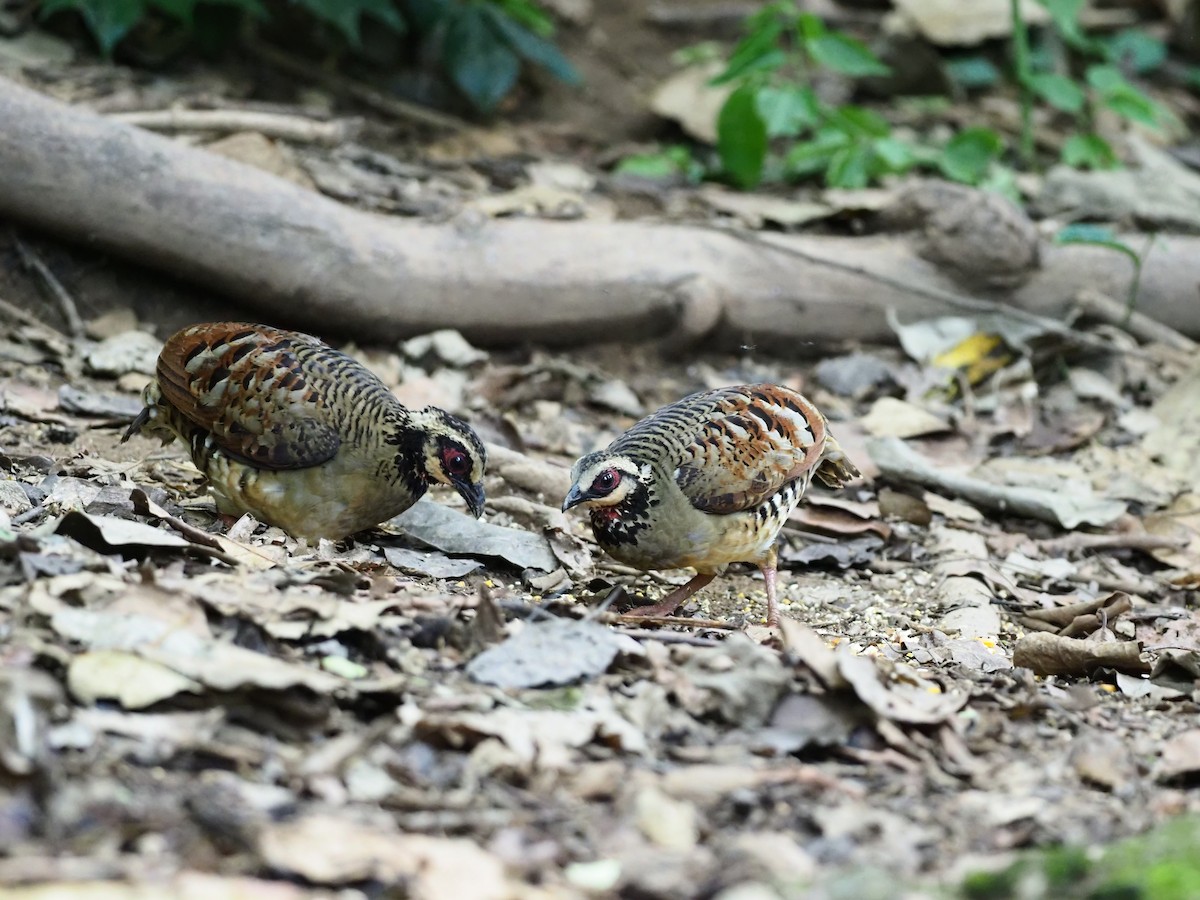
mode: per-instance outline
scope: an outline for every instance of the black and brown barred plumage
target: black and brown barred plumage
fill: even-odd
[[[430,481],[453,485],[476,516],[482,514],[485,449],[472,428],[435,406],[413,412],[402,405],[376,376],[352,358],[307,335],[266,326],[237,323],[209,323],[186,327],[167,340],[158,358],[156,377],[143,392],[144,407],[123,438],[143,429],[169,440],[176,436],[189,447],[193,463],[206,475],[222,514],[238,515],[247,512],[298,537],[336,539],[373,526],[406,510],[424,494]]]
[[[599,545],[619,561],[641,569],[692,567],[699,574],[652,608],[638,610],[647,615],[668,615],[733,562],[756,562],[763,571],[768,599],[768,624],[779,624],[775,579],[776,537],[813,477],[833,488],[860,474],[828,431],[825,419],[812,403],[795,391],[771,383],[730,387],[693,394],[644,418],[604,450],[582,457],[572,469],[573,486],[562,507],[588,506],[593,530]]]

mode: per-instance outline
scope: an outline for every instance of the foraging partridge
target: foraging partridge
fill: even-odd
[[[756,562],[763,572],[768,600],[768,625],[780,623],[776,591],[776,537],[813,477],[834,488],[860,474],[827,430],[826,419],[804,396],[781,385],[759,384],[730,387],[693,394],[646,417],[603,450],[580,458],[572,469],[573,485],[563,504],[563,511],[580,504],[588,507],[594,535],[601,547],[617,560],[640,569],[693,567],[699,573],[655,606],[638,610],[639,615],[668,615],[733,562]]]
[[[453,485],[476,517],[483,513],[485,449],[472,428],[435,406],[416,411],[405,408],[373,373],[350,357],[305,334],[242,323],[211,323],[188,326],[168,339],[158,358],[156,378],[143,391],[144,408],[121,439],[143,429],[161,436],[166,444],[175,436],[188,446],[194,463],[207,478],[222,513],[236,516],[246,512],[299,538],[340,538],[383,522],[411,507],[425,492],[430,481]]]

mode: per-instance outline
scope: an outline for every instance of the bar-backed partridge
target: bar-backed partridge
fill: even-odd
[[[165,444],[175,436],[190,448],[192,460],[208,480],[220,512],[233,516],[246,512],[297,537],[337,539],[385,521],[409,508],[424,494],[430,481],[454,486],[477,518],[483,512],[486,451],[470,426],[434,406],[414,411],[403,406],[374,374],[352,358],[307,335],[260,325],[210,322],[184,328],[167,340],[158,358],[156,377],[143,392],[145,407],[128,429],[123,440],[142,429],[162,437]]]
[[[573,485],[563,504],[564,511],[579,504],[588,507],[593,531],[600,546],[619,561],[640,569],[692,567],[698,574],[653,607],[637,609],[638,615],[668,615],[733,562],[757,563],[765,576],[769,626],[780,623],[776,589],[776,538],[813,477],[834,488],[859,474],[827,429],[825,418],[803,395],[773,383],[729,387],[693,394],[644,418],[605,449],[580,458],[572,470]]]

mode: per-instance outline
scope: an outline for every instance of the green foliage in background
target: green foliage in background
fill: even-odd
[[[733,90],[719,112],[717,124],[719,156],[726,176],[740,187],[754,187],[762,179],[771,139],[790,138],[794,145],[782,163],[785,176],[823,172],[828,183],[864,185],[878,175],[909,164],[903,148],[888,139],[889,126],[868,110],[853,106],[830,107],[818,98],[811,79],[821,69],[852,77],[884,75],[889,71],[866,46],[844,33],[828,28],[817,16],[801,11],[793,0],[775,0],[747,19],[745,36],[730,53],[725,69],[712,81],[713,85],[733,84]]]
[[[438,49],[437,56],[448,77],[478,110],[490,112],[516,84],[523,62],[539,66],[564,82],[578,84],[580,75],[552,42],[553,22],[534,0],[407,0],[286,0],[334,30],[351,50],[361,48],[364,21],[374,22],[398,34],[412,32]],[[43,17],[70,10],[79,13],[104,54],[110,56],[124,38],[149,15],[161,14],[189,29],[193,25],[198,6],[229,6],[261,21],[270,17],[270,7],[261,0],[43,0],[41,10]]]
[[[899,137],[883,116],[859,106],[823,104],[812,82],[823,70],[852,78],[886,75],[889,71],[866,46],[799,9],[794,0],[772,0],[745,21],[745,36],[732,50],[712,84],[733,86],[717,120],[719,166],[708,172],[749,190],[763,181],[816,179],[831,187],[858,188],[916,168],[936,171],[948,179],[1016,195],[1013,162],[1028,170],[1035,166],[1033,116],[1039,105],[1065,115],[1072,124],[1062,148],[1061,162],[1079,168],[1110,168],[1119,164],[1114,148],[1094,129],[1098,112],[1106,109],[1129,121],[1160,129],[1171,114],[1132,84],[1128,77],[1159,71],[1168,56],[1163,41],[1131,28],[1100,38],[1087,34],[1078,23],[1084,0],[1038,0],[1052,15],[1039,45],[1033,46],[1017,0],[1013,0],[1012,71],[1008,75],[1021,100],[1022,123],[1014,160],[1004,135],[989,127],[967,127],[936,147]],[[1003,85],[1007,73],[985,56],[969,55],[946,60],[948,76],[965,92]],[[670,161],[645,154],[638,156],[637,169],[675,174],[683,170],[675,147]],[[701,45],[678,55],[687,64],[708,61],[716,52],[712,45]]]
[[[1027,900],[1191,900],[1200,896],[1200,857],[1195,850],[1200,844],[1200,820],[1194,817],[1183,817],[1166,822],[1150,832],[1108,846],[1088,849],[1065,847],[1027,854],[1007,868],[998,872],[971,874],[962,884],[959,895],[967,900],[1006,900],[1017,897]]]
[[[1031,53],[1027,30],[1017,0],[1011,0],[1015,75],[1022,102],[1021,161],[1028,166],[1034,162],[1032,112],[1034,103],[1042,103],[1074,118],[1075,131],[1063,146],[1062,162],[1080,168],[1111,168],[1119,164],[1113,148],[1094,129],[1096,113],[1105,108],[1130,121],[1157,129],[1165,125],[1171,114],[1128,81],[1121,68],[1140,74],[1153,71],[1164,63],[1167,51],[1161,42],[1142,32],[1128,29],[1102,41],[1083,32],[1078,19],[1086,0],[1038,0],[1049,12],[1063,49],[1059,54]],[[1082,79],[1073,73],[1082,68]]]

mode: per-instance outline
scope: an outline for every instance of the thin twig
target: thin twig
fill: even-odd
[[[737,630],[737,626],[725,621],[677,616],[645,616],[634,613],[618,614],[609,613],[598,617],[599,621],[612,624],[659,625],[677,625],[695,628],[708,628],[720,630]]]
[[[1074,533],[1062,537],[1036,541],[1039,548],[1048,554],[1058,554],[1078,550],[1096,550],[1133,549],[1146,551],[1161,549],[1181,549],[1189,544],[1186,539],[1164,537],[1157,535],[1141,533],[1094,534],[1086,533]]]
[[[24,325],[37,329],[43,329],[51,331],[57,336],[66,339],[66,335],[64,335],[52,326],[45,323],[25,310],[5,300],[0,297],[0,314]]]
[[[14,231],[12,235],[12,240],[24,266],[34,271],[41,279],[56,301],[67,324],[70,336],[76,341],[85,338],[85,329],[73,298],[61,282],[41,259],[21,241]]]
[[[625,628],[618,629],[618,633],[637,639],[652,640],[667,644],[680,644],[693,646],[710,647],[720,646],[721,642],[717,640],[679,632],[659,631],[647,629]]]
[[[350,96],[362,104],[386,115],[452,131],[465,131],[471,127],[468,123],[453,116],[440,112],[384,94],[367,85],[337,73],[322,71],[309,62],[298,59],[274,47],[254,38],[247,38],[247,45],[250,51],[269,64],[294,76],[316,83],[329,90]]]
[[[173,108],[162,110],[122,112],[108,115],[109,119],[149,130],[166,131],[256,132],[272,138],[300,143],[311,143],[335,146],[351,138],[358,129],[354,123],[347,121],[317,121],[298,115],[235,109],[202,110]]]

